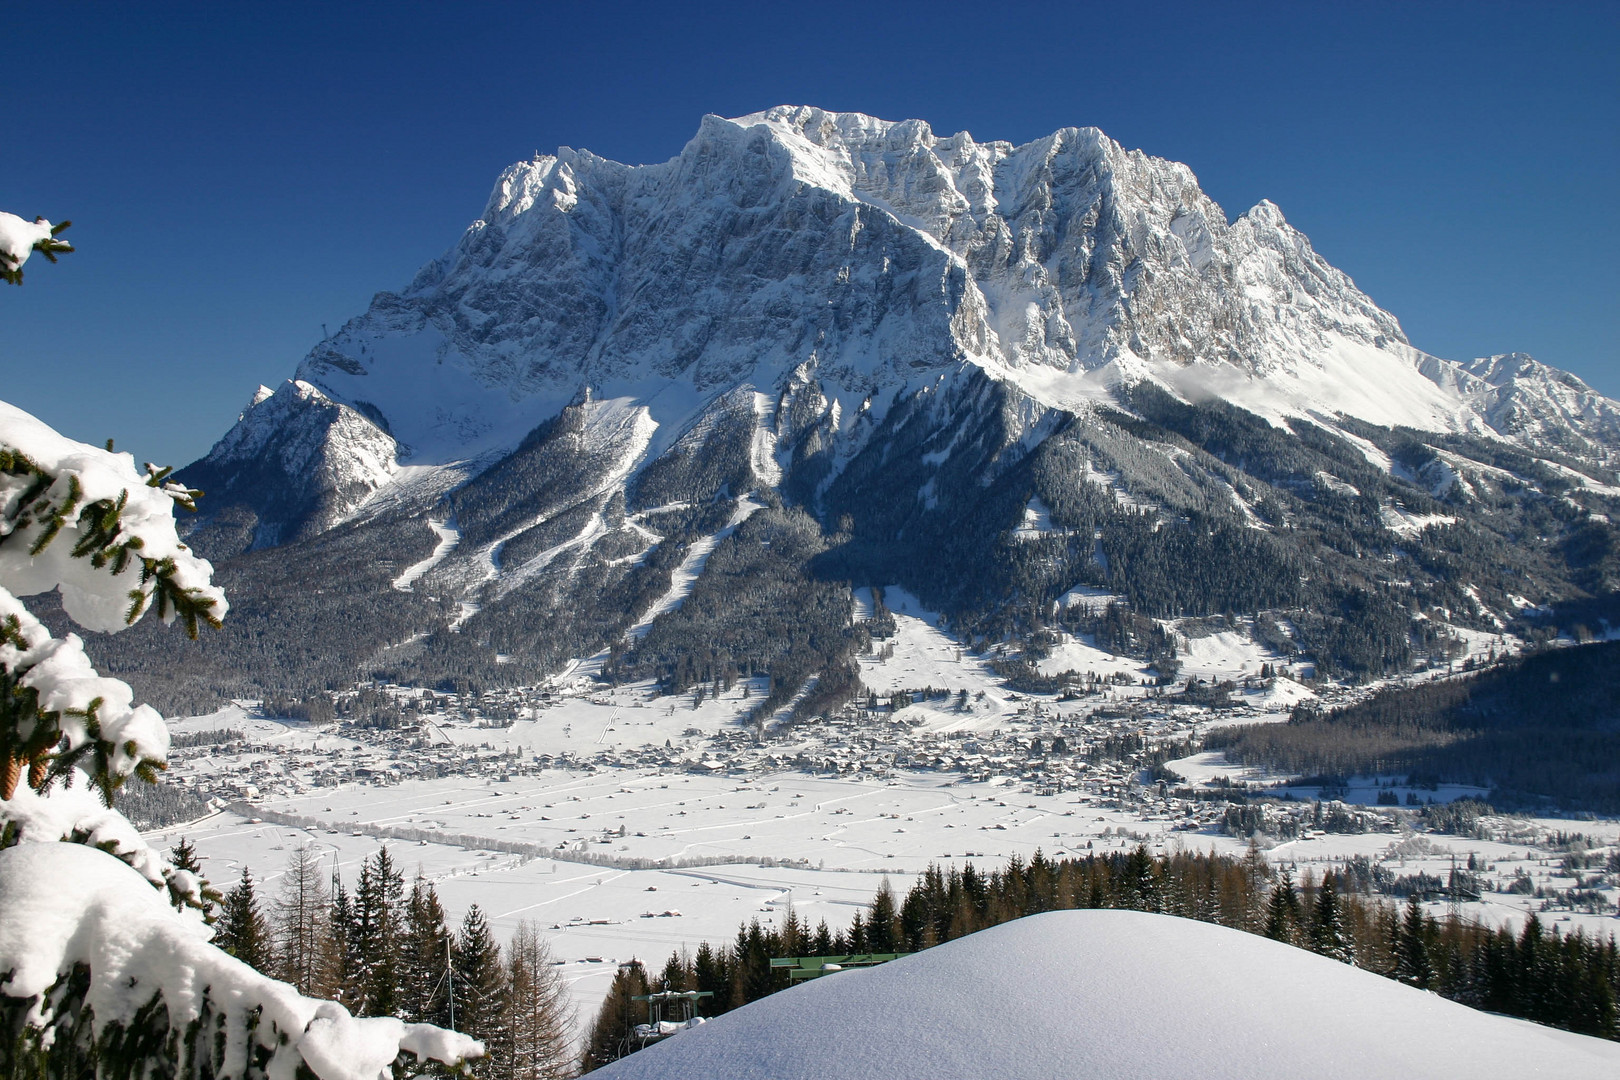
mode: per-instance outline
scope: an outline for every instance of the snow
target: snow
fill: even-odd
[[[987,710],[975,703],[974,711],[964,714],[928,703],[913,704],[897,714],[909,720],[921,720],[926,731],[973,730],[995,724],[999,705],[1009,697],[1000,680],[982,658],[974,656],[965,644],[942,629],[940,614],[926,609],[917,598],[899,586],[884,587],[884,602],[897,623],[895,636],[873,642],[874,654],[859,658],[861,683],[880,696],[930,687],[968,690],[972,694],[982,693],[994,703]],[[883,660],[876,655],[876,649],[893,649],[893,655]]]
[[[198,917],[176,913],[139,874],[111,855],[82,843],[23,843],[0,853],[0,970],[10,973],[0,984],[6,995],[36,1002],[30,1020],[38,1023],[46,1013],[45,991],[77,963],[90,964],[92,977],[86,1001],[98,1030],[134,1021],[138,1010],[156,993],[161,993],[172,1025],[180,1029],[200,1015],[205,997],[225,1020],[225,1063],[244,1063],[248,1055],[263,1055],[268,1076],[291,1076],[300,1063],[308,1065],[321,1080],[376,1080],[392,1076],[391,1065],[402,1044],[449,1064],[482,1054],[482,1046],[470,1038],[388,1018],[355,1019],[340,1005],[302,997],[289,985],[272,980],[206,943],[210,932]]]
[[[0,448],[21,454],[34,469],[0,470],[0,538],[9,541],[0,545],[0,623],[12,623],[10,632],[0,640],[0,670],[38,694],[41,714],[52,714],[70,752],[96,740],[107,754],[109,772],[114,779],[130,776],[143,762],[162,763],[169,741],[160,716],[148,706],[136,706],[128,684],[97,675],[76,633],[55,639],[17,597],[58,589],[65,612],[83,628],[118,633],[151,610],[160,578],[146,569],[168,559],[175,590],[214,603],[213,614],[223,617],[228,607],[222,591],[211,583],[212,566],[181,543],[174,528],[173,504],[190,499],[183,488],[164,482],[151,483],[152,466],[142,475],[130,454],[112,452],[65,438],[29,414],[0,401]],[[75,558],[73,552],[97,516],[80,512],[101,502],[121,508],[109,537],[88,537],[88,550],[101,555]],[[117,564],[98,559],[121,550],[130,564],[114,574]],[[33,721],[21,721],[16,734],[25,740],[33,734]],[[51,540],[47,525],[56,516],[61,530]],[[168,623],[177,616],[171,605],[158,617]]]
[[[31,222],[11,213],[0,211],[0,263],[8,269],[20,269],[30,256],[36,244],[51,239],[52,223],[43,219]]]
[[[1399,506],[1388,504],[1381,509],[1381,519],[1385,528],[1399,535],[1415,536],[1428,527],[1456,524],[1456,516],[1437,514],[1414,514]]]
[[[66,501],[71,485],[78,484],[80,505],[126,500],[120,518],[119,539],[139,538],[142,558],[174,560],[176,584],[215,600],[215,615],[223,617],[228,607],[221,590],[211,584],[212,567],[178,540],[173,519],[174,496],[170,485],[150,486],[130,453],[108,451],[66,438],[26,412],[0,400],[0,446],[16,449],[54,479],[48,493],[54,502]],[[16,535],[16,539],[0,547],[0,580],[17,597],[60,589],[64,609],[75,622],[90,630],[113,633],[125,628],[130,607],[129,589],[141,590],[143,612],[156,586],[133,573],[120,582],[86,558],[73,558],[71,552],[81,533],[81,523],[72,516],[52,543],[36,555],[30,551],[41,532],[40,522],[16,527],[16,513],[30,479],[7,473],[0,474],[0,536]],[[163,621],[173,621],[172,610]]]
[[[1230,630],[1201,636],[1178,636],[1177,651],[1181,664],[1179,673],[1182,678],[1195,677],[1211,682],[1237,678],[1244,674],[1258,675],[1261,664],[1279,661],[1279,657],[1241,631]]]
[[[1055,531],[1050,516],[1050,510],[1038,496],[1034,496],[1028,501],[1020,522],[1013,531],[1013,538],[1018,541],[1034,540]]]
[[[89,845],[116,856],[140,874],[151,886],[161,887],[173,881],[177,893],[198,902],[202,894],[194,881],[175,880],[176,872],[164,855],[150,847],[127,819],[105,805],[80,778],[73,788],[55,784],[44,796],[22,783],[9,800],[0,800],[0,831],[15,826],[18,841],[40,843],[73,840],[76,836]]]
[[[1051,676],[1073,671],[1083,675],[1094,673],[1104,678],[1117,674],[1128,676],[1133,684],[1138,682],[1146,675],[1146,664],[1138,660],[1113,654],[1096,647],[1086,635],[1076,636],[1063,633],[1059,644],[1051,647],[1047,656],[1035,664],[1041,674]]]
[[[9,674],[21,673],[19,685],[37,691],[40,711],[57,714],[56,724],[70,751],[95,740],[106,747],[109,771],[116,777],[130,776],[143,761],[163,762],[168,748],[168,734],[160,715],[148,705],[133,705],[133,690],[121,680],[99,676],[84,652],[82,639],[75,633],[57,640],[7,589],[0,587],[0,623],[16,620],[15,636],[27,645],[21,648],[12,640],[0,639],[0,668]],[[34,730],[32,721],[22,721],[21,734],[26,738]],[[97,701],[95,729],[88,722],[89,709]]]
[[[392,583],[393,588],[400,591],[412,591],[414,583],[440,563],[459,544],[460,534],[452,518],[442,521],[429,519],[428,525],[440,539],[428,557],[412,565],[399,575]]]
[[[1198,1075],[1219,1080],[1313,1077],[1467,1076],[1478,1079],[1598,1075],[1620,1069],[1620,1045],[1480,1012],[1285,944],[1211,924],[1124,910],[1050,912],[1008,923],[875,968],[846,971],[777,993],[614,1063],[599,1073],[606,1080],[728,1077],[732,1080],[936,1080],[941,1077],[995,1077],[999,1080],[1045,1080],[1062,1075],[1112,1080]]]

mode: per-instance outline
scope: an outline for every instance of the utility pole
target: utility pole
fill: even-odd
[[[451,940],[448,933],[445,940],[446,948],[446,974],[448,982],[449,1026],[451,1030],[455,1030],[454,996],[453,969],[451,947]]]

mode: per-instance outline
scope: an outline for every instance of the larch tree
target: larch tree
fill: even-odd
[[[323,945],[328,936],[328,907],[330,900],[323,878],[320,855],[313,844],[304,844],[294,849],[290,854],[272,905],[271,918],[275,943],[276,975],[307,994],[331,994],[332,986],[325,977]]]
[[[192,509],[199,493],[169,480],[169,469],[137,464],[132,455],[71,440],[21,409],[0,401],[0,913],[0,972],[8,972],[0,999],[0,1075],[66,1080],[86,1076],[229,1076],[252,1080],[307,1074],[326,1080],[380,1076],[401,1053],[453,1065],[481,1055],[482,1046],[464,1035],[393,1019],[357,1020],[337,1003],[315,1000],[252,969],[212,944],[200,911],[205,899],[202,877],[150,847],[113,803],[131,777],[150,782],[165,765],[170,736],[162,717],[121,681],[98,674],[75,633],[56,638],[22,599],[55,591],[67,619],[88,630],[116,633],[148,617],[181,625],[190,636],[221,622],[228,606],[208,563],[183,543],[175,527],[175,506]],[[17,285],[31,253],[54,257],[72,248],[57,238],[65,225],[0,213],[0,278]]]
[[[573,1075],[573,1014],[567,991],[545,941],[534,924],[526,920],[520,923],[508,947],[512,1080],[554,1080]]]
[[[634,1048],[630,1041],[636,1024],[647,1015],[645,1006],[633,999],[649,993],[644,967],[639,961],[632,960],[620,965],[605,999],[596,1016],[581,1056],[580,1072],[590,1072],[624,1056]]]

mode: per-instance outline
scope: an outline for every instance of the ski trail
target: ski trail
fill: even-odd
[[[742,523],[763,506],[750,495],[741,500],[736,511],[726,526],[716,533],[697,540],[689,548],[681,563],[672,574],[670,588],[625,634],[633,641],[640,641],[656,618],[679,607],[690,593],[710,556],[720,541],[731,535]]]
[[[440,563],[460,544],[460,534],[453,517],[444,521],[429,520],[428,524],[439,537],[439,541],[432,553],[426,558],[403,571],[391,584],[395,590],[407,592],[413,591],[414,583]]]
[[[625,634],[633,643],[644,637],[654,620],[661,615],[677,609],[691,592],[709,557],[719,542],[729,536],[755,512],[763,508],[763,504],[755,500],[751,494],[743,498],[726,526],[716,533],[693,542],[679,566],[672,573],[670,587]],[[605,650],[585,659],[572,661],[553,681],[558,685],[581,679],[593,678],[602,672],[609,653]]]

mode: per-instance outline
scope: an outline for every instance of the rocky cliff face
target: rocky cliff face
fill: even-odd
[[[1516,354],[1462,364],[1425,354],[1267,201],[1229,222],[1186,166],[1125,149],[1094,129],[1066,129],[1022,146],[934,134],[927,124],[787,106],[735,120],[709,116],[677,158],[634,168],[569,148],[506,169],[482,214],[452,249],[314,350],[285,387],[253,404],[211,454],[182,475],[210,493],[195,540],[214,556],[324,539],[392,561],[403,536],[436,552],[409,574],[415,588],[462,604],[437,655],[507,656],[510,677],[544,671],[611,644],[657,602],[688,545],[753,536],[743,519],[758,507],[802,555],[802,579],[900,582],[987,635],[1040,624],[1052,599],[1078,583],[1112,589],[1150,616],[1316,605],[1382,626],[1383,644],[1352,652],[1368,668],[1400,661],[1406,613],[1436,605],[1488,624],[1527,603],[1600,590],[1620,572],[1608,505],[1619,494],[1620,406],[1571,377]],[[1444,558],[1416,555],[1440,523],[1481,530]],[[1547,551],[1514,550],[1522,535],[1542,537]],[[1233,585],[1233,559],[1258,576]]]

